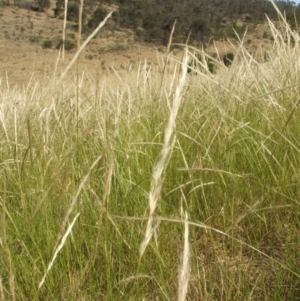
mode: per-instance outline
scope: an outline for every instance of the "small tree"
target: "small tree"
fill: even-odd
[[[107,14],[108,13],[106,9],[105,9],[100,6],[94,11],[94,12],[91,18],[88,22],[88,27],[92,29],[96,28],[101,21],[103,21]]]
[[[78,22],[79,6],[79,4],[75,2],[74,3],[73,1],[68,3],[67,14],[67,20],[70,21]]]
[[[36,1],[39,7],[40,12],[41,11],[43,11],[48,8],[49,8],[51,3],[50,0],[38,0]]]
[[[42,48],[44,49],[48,49],[52,47],[52,41],[50,40],[44,40],[44,42],[42,44]]]
[[[234,58],[234,54],[230,52],[226,54],[222,57],[223,62],[226,67],[229,67],[233,62]]]
[[[0,6],[1,6],[5,5],[10,6],[10,0],[0,0]]]

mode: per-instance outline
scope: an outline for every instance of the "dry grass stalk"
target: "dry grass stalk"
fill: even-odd
[[[62,232],[64,229],[74,208],[77,200],[85,184],[88,179],[91,172],[96,165],[97,167],[98,162],[101,160],[102,156],[102,155],[96,159],[90,168],[88,172],[84,178],[82,180],[79,186],[76,194],[73,198],[68,210],[62,224],[60,233],[62,233]],[[59,233],[58,240],[59,240],[61,235]]]
[[[150,189],[148,201],[149,213],[146,231],[144,239],[141,244],[139,249],[140,257],[142,257],[146,248],[150,241],[154,230],[153,225],[153,221],[154,214],[161,191],[163,183],[164,178],[163,174],[167,166],[168,160],[174,146],[174,134],[176,119],[181,102],[182,96],[182,91],[184,86],[187,73],[188,60],[189,58],[188,54],[188,50],[186,47],[181,69],[182,67],[182,74],[177,87],[176,90],[167,125],[165,131],[164,139],[162,149],[158,160],[156,164],[153,169]]]
[[[64,52],[65,44],[66,28],[67,16],[67,12],[68,0],[65,0],[65,5],[64,16],[63,31],[62,46],[62,58],[64,61]]]
[[[2,282],[2,278],[0,278],[0,300],[3,300],[4,301],[5,299],[3,286]]]
[[[299,41],[299,35],[292,30],[285,16],[283,16],[283,15],[275,3],[274,0],[271,0],[271,2],[278,15],[282,21],[284,25],[284,27],[288,36],[293,38],[295,41]]]
[[[61,76],[59,80],[59,82],[62,80],[78,58],[83,49],[87,46],[90,41],[105,24],[107,21],[111,16],[113,12],[112,10],[98,26],[77,51],[76,53],[70,62]]]
[[[80,0],[79,10],[78,23],[78,32],[77,45],[77,49],[80,49],[81,38],[82,24],[82,19],[83,9],[83,5],[84,1],[82,0]]]
[[[6,213],[7,215],[6,206],[6,183],[4,178],[3,181],[3,189],[2,206],[2,216],[1,220],[2,228],[2,238],[1,244],[4,251],[5,257],[5,261],[7,266],[9,279],[8,280],[9,288],[11,299],[12,301],[16,300],[15,291],[15,280],[13,271],[12,260],[11,254],[9,248],[7,241],[6,228]],[[0,285],[1,283],[1,295],[3,294],[4,295],[2,284],[2,279],[0,279],[1,280]]]
[[[185,210],[184,215],[185,215],[184,224],[184,246],[181,265],[180,267],[178,281],[179,279],[178,294],[178,301],[185,301],[186,299],[188,289],[188,285],[190,277],[190,258],[189,237],[189,231],[188,218],[188,214]]]
[[[167,55],[163,62],[163,66],[162,75],[161,79],[160,88],[159,90],[161,94],[160,97],[162,96],[163,90],[162,88],[164,80],[166,69],[166,67],[168,63],[170,54],[171,54],[171,48],[173,36],[175,29],[176,23],[176,19],[175,21],[172,28],[168,43],[167,48]]]
[[[51,269],[57,256],[59,252],[63,247],[65,243],[67,238],[71,231],[77,219],[80,214],[79,212],[75,217],[62,238],[60,245],[57,247],[55,251],[52,259],[48,266],[48,267],[42,279],[39,284],[38,289],[40,289],[44,283],[45,280],[47,275]]]
[[[8,142],[10,141],[7,128],[5,120],[5,118],[3,110],[0,110],[0,123],[1,123],[4,130],[5,135]]]

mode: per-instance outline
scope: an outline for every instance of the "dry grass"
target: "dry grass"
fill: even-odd
[[[174,99],[170,111],[168,122],[165,129],[164,138],[162,149],[160,153],[159,158],[153,169],[150,189],[149,196],[149,215],[145,237],[140,247],[140,256],[142,257],[145,250],[150,241],[150,240],[153,235],[154,228],[153,223],[153,218],[157,203],[160,197],[164,179],[164,174],[167,167],[170,156],[174,147],[175,142],[174,131],[175,131],[176,119],[180,106],[182,98],[182,91],[184,87],[185,81],[187,75],[188,59],[189,61],[188,50],[186,47],[184,58],[182,64],[182,74],[179,81],[176,89]]]

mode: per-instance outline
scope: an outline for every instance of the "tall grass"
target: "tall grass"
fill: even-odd
[[[103,74],[96,79],[86,72],[77,80],[69,70],[55,75],[51,81],[37,82],[33,78],[25,89],[14,88],[3,78],[0,87],[0,122],[1,126],[0,147],[1,188],[0,197],[1,222],[0,231],[0,299],[8,300],[299,300],[300,194],[300,147],[299,140],[300,126],[298,121],[300,48],[298,35],[283,22],[283,30],[279,30],[270,22],[274,38],[274,45],[265,62],[247,52],[242,43],[236,47],[236,59],[230,69],[218,62],[217,74],[211,74],[203,69],[195,71],[197,75],[182,76],[187,65],[169,56],[168,65],[162,64],[151,68],[145,63],[131,72]],[[161,159],[163,147],[171,147],[163,163],[163,171],[153,185],[153,170]],[[139,248],[145,237],[149,216],[153,219],[149,228],[153,236],[140,259]],[[160,188],[152,211],[148,209],[151,191],[156,187]],[[174,102],[180,99],[174,116]],[[191,58],[196,49],[189,48]]]

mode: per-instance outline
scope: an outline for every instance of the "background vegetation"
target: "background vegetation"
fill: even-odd
[[[182,1],[170,0],[103,0],[99,1],[91,0],[84,1],[83,24],[83,31],[90,32],[90,29],[94,29],[110,10],[114,6],[115,12],[113,16],[113,20],[109,21],[108,26],[113,30],[123,28],[131,29],[135,32],[135,36],[138,41],[159,44],[167,44],[174,23],[176,20],[176,29],[173,36],[174,42],[181,43],[185,42],[188,36],[190,44],[200,45],[205,47],[209,42],[215,39],[222,39],[230,37],[236,37],[235,31],[239,34],[243,34],[247,27],[251,31],[256,25],[265,21],[267,16],[272,20],[277,20],[278,16],[269,0],[186,0]],[[291,1],[276,1],[276,4],[281,12],[285,14],[288,21],[293,29],[297,28],[297,20],[300,16],[300,7]],[[2,5],[16,5],[22,8],[34,9],[42,11],[50,7],[50,0],[40,0],[34,1],[29,5],[27,0],[18,0],[13,2],[9,0],[0,0]],[[69,1],[68,8],[68,20],[78,22],[78,16],[79,0]],[[54,10],[54,14],[59,17],[63,17],[64,5],[64,1],[57,0]]]
[[[118,0],[112,1],[101,1],[102,5],[95,10],[88,24],[96,26],[104,17],[107,10],[107,5],[116,5],[118,8],[113,18],[116,26],[123,28],[130,28],[134,30],[137,38],[141,41],[166,44],[170,35],[173,25],[176,19],[176,29],[174,35],[174,42],[185,42],[189,35],[190,43],[202,44],[206,44],[212,39],[220,39],[235,36],[233,28],[240,34],[244,33],[248,24],[255,25],[265,21],[267,15],[272,20],[278,20],[277,14],[269,0],[187,0],[183,1],[165,0]],[[285,12],[287,19],[294,28],[296,26],[295,15],[297,19],[300,15],[300,6],[297,7],[294,2],[287,1],[277,1],[276,4],[281,12]],[[93,0],[87,0],[85,5],[91,8],[95,5]],[[245,25],[237,25],[237,20],[241,20],[245,21]]]

